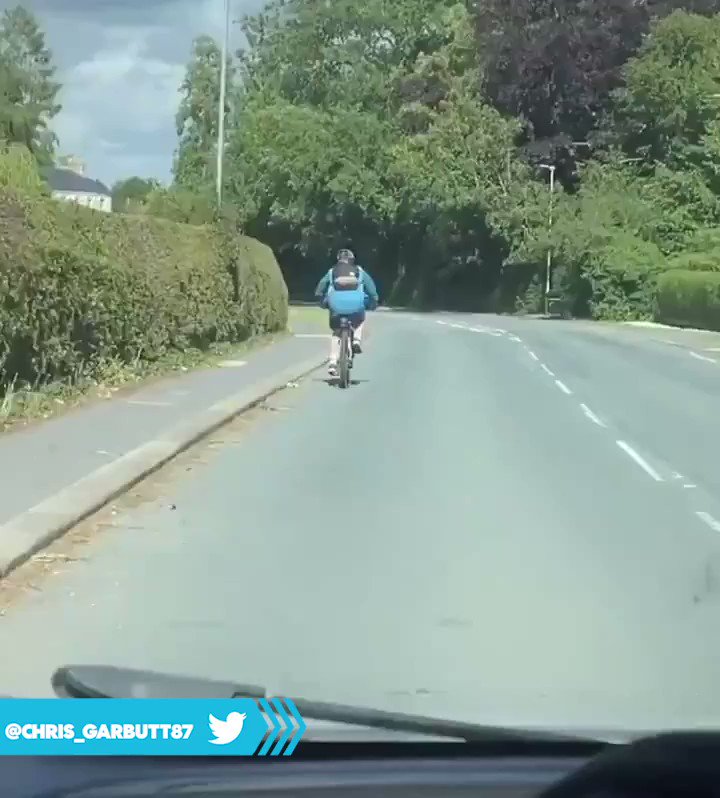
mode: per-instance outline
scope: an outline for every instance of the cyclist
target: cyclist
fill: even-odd
[[[340,317],[344,316],[349,318],[353,326],[353,352],[359,355],[362,351],[361,344],[367,309],[376,309],[379,301],[376,285],[369,273],[356,263],[355,256],[349,249],[341,249],[337,254],[335,265],[320,279],[315,291],[315,296],[320,300],[321,306],[329,309],[329,323],[331,331],[330,355],[328,371],[331,377],[337,377],[337,364],[340,352]]]

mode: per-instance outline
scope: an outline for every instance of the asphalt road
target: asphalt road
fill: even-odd
[[[84,560],[65,566],[10,603],[0,621],[0,692],[21,696],[49,695],[48,675],[60,663],[110,663],[261,683],[280,693],[491,723],[645,729],[720,723],[720,485],[717,401],[720,365],[688,344],[674,347],[655,335],[619,328],[503,317],[390,314],[373,315],[367,349],[355,364],[356,385],[346,392],[328,387],[320,373],[274,399],[276,409],[208,448],[202,462],[177,470],[153,502],[122,509],[84,549]]]

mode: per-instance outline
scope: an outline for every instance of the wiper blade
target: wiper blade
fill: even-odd
[[[417,734],[468,742],[538,741],[547,742],[598,742],[592,738],[567,735],[550,731],[479,724],[351,706],[334,703],[311,701],[292,698],[300,715],[304,718],[413,734]]]
[[[109,666],[66,666],[57,670],[52,676],[52,684],[57,696],[71,698],[152,698],[177,699],[202,698],[211,699],[244,698],[258,699],[274,697],[262,686],[217,681]],[[305,719],[469,742],[565,742],[570,743],[605,742],[604,738],[542,730],[476,724],[351,706],[335,703],[313,701],[291,697],[300,715]]]
[[[220,681],[111,666],[82,665],[78,666],[65,666],[56,670],[51,679],[53,689],[57,695],[63,698],[113,698],[122,699],[137,698],[160,699],[223,699],[240,697],[257,699],[266,697],[266,689],[260,686]]]

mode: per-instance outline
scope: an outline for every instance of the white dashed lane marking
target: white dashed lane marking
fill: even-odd
[[[622,450],[655,481],[660,482],[664,481],[658,472],[653,469],[651,465],[627,443],[621,440],[617,440],[616,443],[621,450]]]
[[[713,516],[706,512],[702,511],[696,511],[696,516],[701,519],[704,523],[716,532],[720,532],[720,523]]]
[[[682,487],[685,489],[693,489],[697,487],[694,483],[688,483],[684,476],[678,472],[674,472],[672,476],[674,480],[682,482]]]
[[[477,327],[469,327],[464,329],[477,333],[482,333],[490,335],[494,337],[500,337],[504,335],[504,331],[489,328]]]
[[[664,478],[631,446],[626,441],[618,439],[615,444],[638,466],[651,478],[657,482],[665,482]],[[523,343],[519,337],[504,330],[487,328],[451,323],[436,319],[437,324],[463,330],[480,333],[485,333],[495,336],[506,336],[511,340],[518,343]],[[564,382],[556,378],[554,372],[544,363],[540,362],[540,357],[524,343],[524,348],[531,359],[539,363],[544,372],[554,379],[556,386],[567,395],[573,393]],[[712,530],[720,533],[720,522],[709,513],[702,511],[695,511],[695,515]],[[580,407],[587,418],[593,423],[606,430],[608,425],[585,403],[580,403]],[[683,489],[690,489],[697,488],[695,484],[688,481],[679,472],[673,472],[672,481],[681,484]],[[706,362],[717,363],[717,360],[693,351],[688,352],[693,358]]]
[[[581,403],[581,407],[584,413],[592,422],[601,427],[605,428],[606,426],[602,420],[585,404]]]
[[[125,401],[127,404],[140,406],[159,407],[168,407],[172,406],[172,403],[167,401],[153,400],[129,399]]]
[[[693,351],[688,352],[692,358],[706,362],[713,363],[713,364],[717,362],[714,358],[708,357]]]

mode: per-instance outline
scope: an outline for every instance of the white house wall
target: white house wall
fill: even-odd
[[[100,194],[94,194],[87,192],[70,192],[54,191],[53,196],[58,199],[63,201],[72,202],[104,212],[111,212],[112,208],[112,198],[108,196]]]

